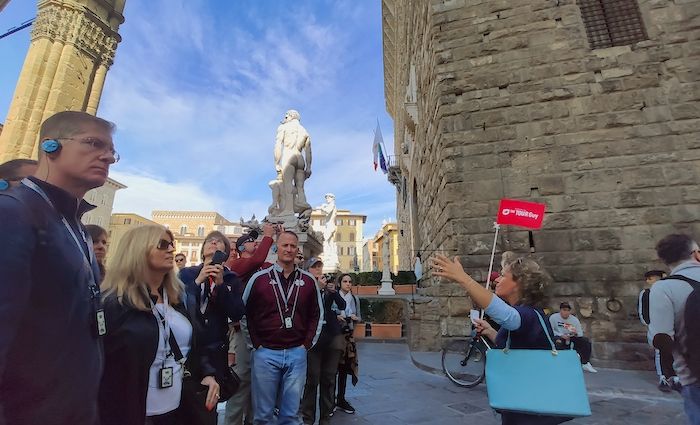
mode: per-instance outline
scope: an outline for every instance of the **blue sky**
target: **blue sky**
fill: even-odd
[[[393,130],[391,118],[386,114],[383,90],[380,1],[318,0],[287,2],[272,0],[241,1],[216,0],[128,0],[115,62],[108,74],[98,114],[117,123],[115,142],[122,158],[109,175],[130,187],[117,193],[114,212],[134,212],[149,217],[152,209],[216,210],[235,222],[241,216],[264,216],[272,198],[267,183],[275,177],[272,155],[275,131],[287,109],[298,109],[313,141],[313,174],[307,182],[307,197],[313,206],[322,204],[324,193],[335,192],[338,207],[369,215],[364,236],[370,236],[380,227],[382,220],[395,217],[395,191],[381,172],[373,172],[371,148],[374,129],[379,118],[387,147],[392,151]],[[29,28],[0,40],[0,120],[6,116],[29,43]],[[0,15],[0,28],[2,32],[35,15],[36,1],[13,0]]]

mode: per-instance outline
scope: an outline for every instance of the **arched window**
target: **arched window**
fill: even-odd
[[[187,233],[187,229],[188,231],[187,225],[183,224],[180,228],[180,233],[181,235],[185,235]]]
[[[204,237],[205,227],[204,225],[199,225],[198,228],[197,232],[197,236],[202,237]]]

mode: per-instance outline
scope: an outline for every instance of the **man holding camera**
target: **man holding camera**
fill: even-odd
[[[230,425],[252,424],[251,385],[250,358],[252,349],[249,345],[245,333],[245,320],[241,321],[232,323],[229,335],[229,363],[233,365],[233,369],[240,379],[240,385],[238,390],[228,401],[226,405],[225,424]],[[273,243],[273,236],[278,228],[269,223],[264,223],[262,228],[263,236],[261,242],[257,241],[259,235],[257,230],[253,230],[237,239],[235,248],[240,257],[229,259],[227,264],[230,269],[239,276],[244,287],[253,274],[266,264],[265,260]]]

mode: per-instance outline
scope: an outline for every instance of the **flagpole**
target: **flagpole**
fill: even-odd
[[[494,227],[495,231],[489,267],[487,276],[486,287],[487,290],[490,290],[491,276],[493,269],[493,265],[495,257],[495,253],[498,235],[499,234],[500,226],[501,225],[494,221]],[[481,313],[482,320],[484,316],[484,311],[482,308]]]

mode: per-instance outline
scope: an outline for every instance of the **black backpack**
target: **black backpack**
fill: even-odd
[[[664,279],[673,279],[685,281],[692,286],[693,290],[687,298],[683,314],[684,324],[684,329],[678,336],[676,343],[679,351],[685,360],[689,369],[694,377],[700,377],[700,282],[682,275],[671,275]]]

